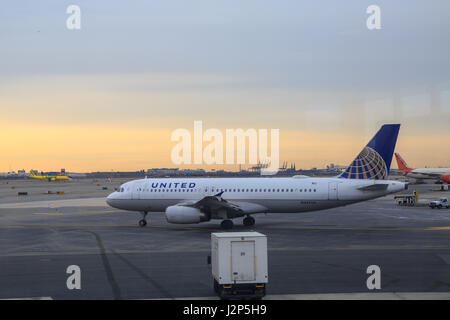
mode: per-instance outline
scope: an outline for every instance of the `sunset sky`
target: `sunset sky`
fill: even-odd
[[[410,166],[450,166],[450,1],[375,1],[381,8],[381,30],[368,30],[366,9],[374,1],[312,1],[234,0],[108,1],[104,0],[38,1],[3,2],[0,7],[0,172],[22,169],[57,171],[62,168],[75,172],[148,169],[154,167],[175,167],[170,158],[171,149],[177,144],[170,141],[171,133],[179,127],[193,131],[194,120],[202,120],[204,128],[280,129],[280,161],[296,162],[297,168],[323,167],[330,163],[346,165],[353,159],[382,123],[402,123],[397,149]],[[81,8],[81,30],[68,30],[66,8],[73,3]],[[205,169],[216,168],[235,169],[239,166],[204,166]]]

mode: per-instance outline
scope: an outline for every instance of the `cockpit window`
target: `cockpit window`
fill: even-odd
[[[120,192],[124,192],[124,187],[121,187]]]

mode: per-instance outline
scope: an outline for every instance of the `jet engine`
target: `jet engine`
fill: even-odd
[[[441,178],[442,181],[448,183],[450,183],[450,175],[443,175]]]
[[[166,218],[169,223],[180,224],[187,224],[198,223],[209,220],[207,216],[197,208],[182,206],[173,206],[168,206],[165,212]]]

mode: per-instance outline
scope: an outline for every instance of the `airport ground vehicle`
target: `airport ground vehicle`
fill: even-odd
[[[394,196],[394,198],[397,202],[398,205],[403,206],[414,206],[416,203],[416,196],[414,195],[401,195],[397,196]]]
[[[440,209],[444,207],[446,208],[450,208],[450,201],[449,203],[448,198],[440,198],[434,201],[431,201],[429,205],[432,209],[436,208]]]
[[[265,235],[257,232],[229,232],[225,233],[211,233],[211,255],[212,273],[214,280],[214,289],[221,299],[240,298],[246,298],[259,299],[265,296],[266,288],[268,281],[267,244],[267,239]]]
[[[394,198],[397,202],[398,205],[403,206],[415,206],[415,204],[419,202],[419,193],[416,191],[418,190],[414,190],[412,194],[406,195],[398,195],[394,196]]]

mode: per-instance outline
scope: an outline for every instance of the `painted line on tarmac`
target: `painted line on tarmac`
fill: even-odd
[[[66,228],[75,228],[73,227],[82,228],[125,228],[137,230],[143,230],[152,228],[155,229],[161,229],[184,230],[193,230],[209,232],[226,232],[221,229],[217,229],[197,227],[187,227],[175,226],[153,225],[148,225],[143,228],[137,226],[131,225],[104,225],[82,224],[35,224],[31,223],[29,224],[0,224],[0,228],[3,227],[43,227]]]
[[[80,210],[75,213],[106,213],[117,212],[121,212],[121,210],[117,210],[106,208],[103,210]]]
[[[298,226],[288,225],[284,226],[279,225],[277,226],[270,226],[263,229],[268,230],[327,230],[352,231],[424,231],[437,230],[434,228],[442,228],[442,227],[426,227],[428,228],[420,227],[395,227],[383,226],[362,226],[360,227],[354,226]],[[450,227],[443,227],[446,228]]]
[[[450,226],[446,226],[442,227],[430,227],[425,230],[450,230]]]
[[[336,293],[314,294],[297,294],[275,295],[268,295],[263,298],[265,300],[450,300],[450,292],[369,292],[362,292],[360,293]],[[220,298],[216,296],[209,296],[207,297],[190,297],[174,298],[170,300],[217,300]],[[150,300],[168,300],[163,298],[157,299],[147,299]]]
[[[1,300],[53,300],[53,298],[51,297],[28,297],[26,298],[12,298],[0,299]]]
[[[269,253],[282,252],[298,253],[303,252],[331,252],[329,251],[342,252],[346,251],[349,252],[354,251],[358,252],[363,251],[365,252],[370,251],[416,251],[441,250],[443,251],[450,250],[450,246],[357,246],[341,247],[322,247],[318,248],[306,247],[296,247],[274,248],[268,249]],[[46,252],[42,251],[13,253],[0,253],[0,257],[15,257],[48,256],[65,256],[88,255],[98,255],[99,253],[97,249],[72,251],[67,249],[63,251],[48,251]],[[172,248],[139,250],[125,250],[115,249],[114,252],[121,254],[142,254],[165,253],[169,253],[173,254],[178,253],[210,253],[211,249],[208,247],[203,248],[189,249]],[[109,252],[105,252],[106,256],[112,253],[110,248]]]
[[[370,292],[372,293],[364,292],[359,293],[335,293],[313,294],[288,294],[268,295],[263,298],[265,300],[450,300],[450,292]],[[143,299],[144,300],[219,300],[219,297],[215,296],[209,296],[205,297],[189,297],[169,298]],[[53,298],[49,296],[45,296],[41,297],[35,297],[13,298],[0,299],[1,300],[53,300]]]
[[[209,232],[227,232],[227,231],[219,228],[199,227],[192,226],[160,225],[148,225],[143,228],[139,228],[133,225],[106,225],[84,224],[32,224],[34,223],[26,224],[0,224],[0,227],[58,227],[62,228],[69,227],[85,227],[108,228],[132,228],[138,230],[143,230],[151,228],[158,229],[187,230],[193,230]],[[296,227],[291,225],[286,227],[278,226],[269,226],[271,227],[252,230],[255,231],[286,230],[320,230],[324,231],[328,230],[351,231],[425,231],[446,230],[450,230],[450,227],[445,226],[443,227],[429,227],[425,228],[421,227],[412,227],[408,228],[400,227],[355,227],[333,226],[302,226]],[[35,214],[62,215],[62,213],[53,212],[55,213],[32,213]]]
[[[102,197],[98,198],[85,198],[65,199],[43,200],[24,202],[4,203],[0,204],[0,209],[21,209],[26,208],[47,207],[45,208],[58,206],[61,207],[84,207],[88,206],[95,207],[105,207],[106,197]]]
[[[36,212],[31,214],[42,215],[49,215],[56,216],[63,215],[63,213],[59,212]]]

